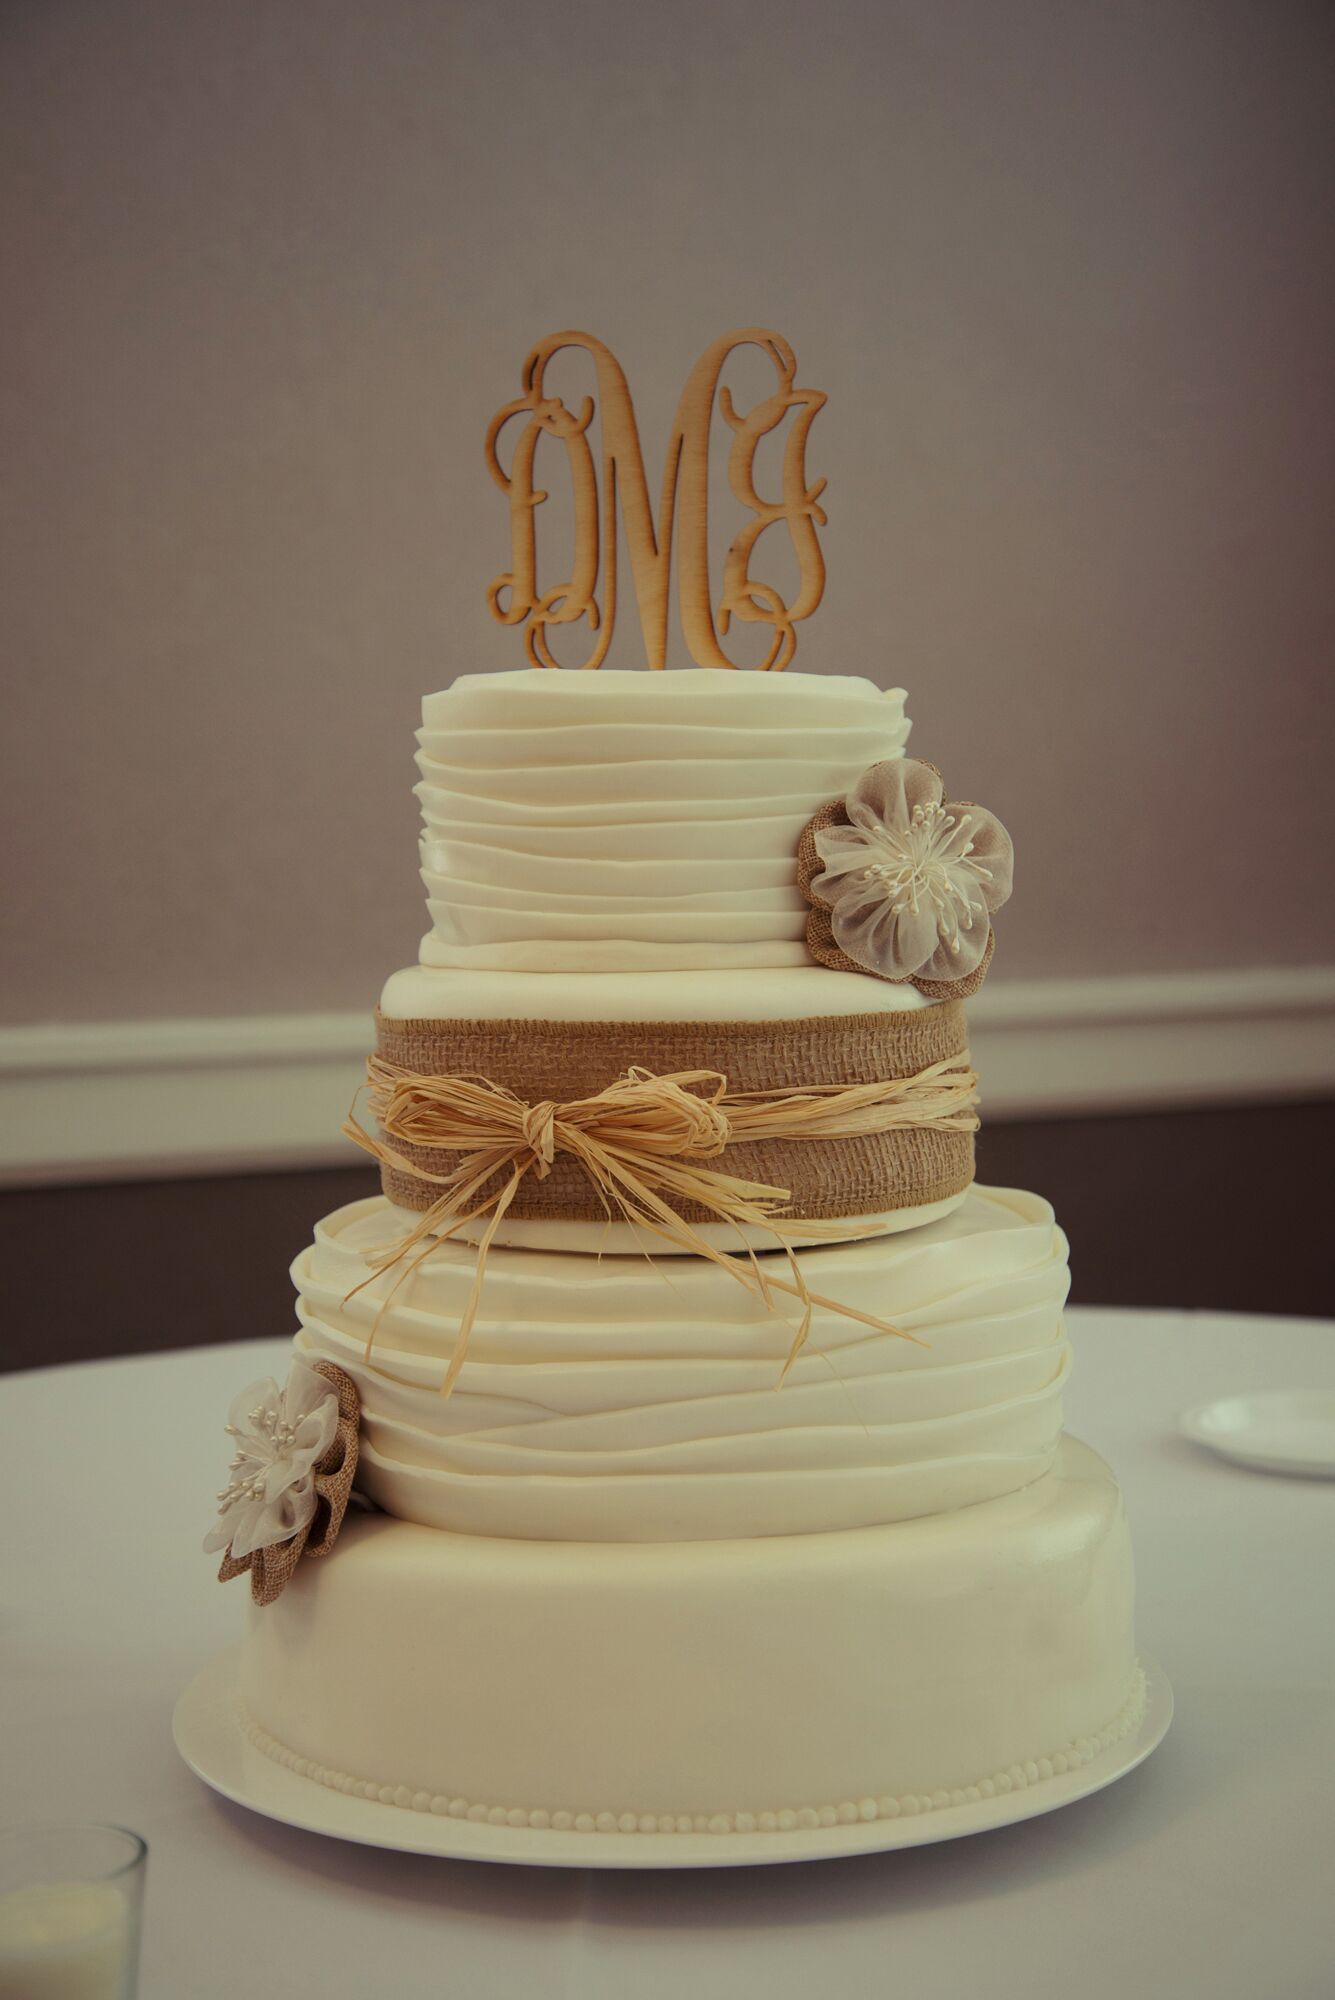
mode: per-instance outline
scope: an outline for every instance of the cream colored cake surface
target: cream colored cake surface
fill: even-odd
[[[249,1610],[242,1694],[261,1746],[346,1789],[356,1785],[403,1805],[542,1824],[608,1815],[663,1832],[680,1818],[723,1833],[765,1814],[775,1827],[870,1801],[873,1816],[949,1803],[952,1792],[1023,1785],[1079,1762],[1138,1719],[1140,1688],[1132,1641],[1132,1569],[1117,1482],[1089,1448],[1069,1439],[1046,1477],[1005,1498],[892,1526],[824,1534],[648,1544],[510,1541],[442,1532],[380,1516],[350,1525],[333,1560],[304,1566],[277,1604]]]
[[[693,668],[683,672],[570,674],[535,670],[464,676],[423,703],[418,792],[425,823],[421,863],[433,928],[421,945],[423,965],[548,973],[805,967],[805,906],[796,886],[793,857],[802,828],[819,805],[845,791],[869,763],[901,755],[908,732],[901,689],[886,694],[865,679],[798,674],[762,675]]]
[[[911,985],[874,980],[810,964],[717,971],[617,971],[541,973],[413,966],[392,973],[381,992],[380,1009],[388,1016],[431,1020],[664,1021],[776,1021],[918,1011],[934,1005]]]
[[[827,969],[809,959],[796,849],[806,822],[905,746],[904,699],[857,678],[702,671],[467,675],[424,703],[419,761],[431,934],[381,993],[381,1070],[423,1104],[459,1093],[474,1049],[499,1049],[514,1140],[461,1141],[452,1125],[399,1130],[383,1197],[336,1210],[294,1264],[305,1385],[334,1381],[353,1411],[357,1488],[380,1512],[349,1512],[321,1561],[297,1560],[248,1616],[241,1664],[246,1727],[257,1747],[308,1777],[398,1808],[565,1831],[753,1833],[899,1816],[1024,1788],[1078,1767],[1138,1723],[1145,1690],[1132,1645],[1133,1578],[1121,1495],[1106,1465],[1061,1431],[1068,1248],[1046,1202],[1023,1191],[970,1187],[974,1091],[962,1020],[894,977]],[[939,1091],[946,1070],[966,1096],[883,1138],[869,1200],[793,1211],[860,1236],[787,1256],[752,1221],[699,1222],[708,1244],[755,1248],[818,1296],[805,1345],[782,1380],[800,1310],[793,1296],[763,1295],[696,1253],[700,1239],[591,1220],[563,1183],[584,1131],[543,1154],[558,1115],[603,1115],[605,1084],[579,1026],[612,1023],[635,1090],[655,1030],[696,1059],[660,1063],[647,1088],[717,1072],[715,1042],[783,1048],[756,1100],[874,1092]],[[536,1174],[560,1202],[502,1221],[480,1284],[474,1244],[499,1195],[443,1241],[450,1205],[427,1218],[462,1143],[495,1174]],[[299,1437],[275,1401],[253,1411],[260,1471]],[[838,1197],[860,1138],[845,1130],[814,1172],[814,1194]],[[958,1148],[958,1173],[897,1172],[915,1145]],[[586,1070],[581,1101],[557,1106],[578,1047]],[[420,1226],[430,1253],[412,1269],[393,1253]],[[725,1170],[745,1153],[731,1128],[708,1159]],[[655,1129],[647,1111],[625,1142],[632,1167]],[[868,1047],[877,1066],[860,1076],[848,1050]]]
[[[739,674],[713,669],[569,675],[536,670],[464,675],[423,703],[417,792],[425,822],[421,856],[434,928],[422,943],[421,964],[392,973],[380,995],[381,1014],[406,1020],[776,1021],[918,1012],[933,1005],[914,987],[831,970],[810,961],[803,942],[807,905],[797,889],[794,858],[800,833],[816,807],[851,784],[870,761],[902,756],[909,730],[903,694],[851,676]],[[502,1224],[499,1243],[520,1248],[634,1255],[643,1240],[624,1225],[555,1224],[511,1215]],[[951,1211],[959,1196],[867,1214],[855,1226],[867,1235],[909,1230]],[[765,1234],[705,1222],[700,1233],[716,1247],[771,1247]]]
[[[403,1519],[471,1534],[548,1540],[689,1541],[819,1532],[877,1524],[985,1501],[1036,1480],[1053,1462],[1061,1426],[1061,1390],[1070,1359],[1060,1317],[1068,1286],[1066,1244],[1047,1204],[1031,1194],[975,1188],[947,1219],[903,1234],[800,1253],[810,1289],[893,1321],[910,1340],[818,1307],[807,1347],[779,1387],[795,1329],[706,1261],[494,1251],[464,1371],[448,1400],[438,1394],[475,1268],[470,1247],[447,1242],[403,1284],[392,1271],[355,1292],[369,1274],[364,1253],[399,1239],[409,1218],[377,1198],[333,1213],[293,1267],[302,1324],[297,1350],[347,1369],[362,1395],[362,1490]]]

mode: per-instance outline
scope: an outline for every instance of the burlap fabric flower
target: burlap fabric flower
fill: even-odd
[[[817,961],[835,969],[868,973],[894,983],[910,983],[930,999],[966,998],[981,986],[995,946],[990,917],[1011,895],[1014,847],[996,816],[971,802],[946,802],[940,771],[922,760],[901,757],[871,766],[845,798],[822,807],[804,829],[798,848],[799,885],[812,906],[807,925],[807,947]]]
[[[249,1571],[254,1602],[264,1606],[279,1597],[303,1556],[317,1558],[327,1555],[335,1545],[351,1495],[359,1451],[360,1398],[351,1376],[331,1362],[309,1363],[297,1358],[282,1391],[271,1378],[253,1383],[234,1400],[226,1430],[236,1441],[229,1483],[219,1494],[219,1520],[203,1544],[207,1552],[225,1551],[219,1573],[222,1582]]]

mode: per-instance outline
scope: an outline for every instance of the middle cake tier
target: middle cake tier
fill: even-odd
[[[683,1142],[680,1154],[763,1189],[783,1191],[778,1230],[724,1218],[683,1192],[672,1199],[673,1211],[718,1248],[809,1243],[909,1229],[934,1220],[962,1198],[973,1177],[976,1092],[963,1001],[930,1002],[911,987],[812,966],[769,974],[638,973],[598,978],[403,970],[386,983],[377,1017],[377,1056],[383,1080],[401,1082],[407,1123],[387,1130],[382,1104],[370,1099],[388,1145],[381,1155],[383,1192],[395,1203],[421,1211],[431,1208],[466,1155],[422,1136],[422,1089],[432,1079],[481,1080],[525,1106],[561,1107],[602,1096],[633,1075],[679,1080],[703,1098],[719,1090],[729,1132],[722,1152]],[[573,1150],[558,1146],[547,1168],[524,1175],[500,1222],[499,1242],[537,1248],[636,1252],[646,1235],[622,1218]],[[825,1130],[797,1116],[763,1130],[747,1118],[774,1099],[801,1100],[827,1119]],[[867,1124],[837,1131],[847,1094],[872,1090]],[[498,1167],[488,1192],[499,1193],[506,1171]]]
[[[477,1270],[470,1245],[442,1242],[405,1278],[403,1265],[376,1273],[375,1262],[417,1219],[380,1197],[332,1213],[292,1268],[299,1299],[298,1353],[334,1361],[354,1378],[363,1404],[359,1484],[380,1507],[402,1519],[463,1533],[539,1540],[652,1542],[827,1532],[928,1515],[998,1497],[1031,1483],[1053,1464],[1062,1423],[1061,1390],[1070,1360],[1061,1317],[1068,1288],[1067,1245],[1047,1202],[1026,1192],[975,1187],[947,1217],[907,1233],[800,1252],[801,1269],[817,1304],[808,1340],[781,1384],[796,1325],[704,1260],[493,1250],[463,1372],[450,1396],[439,1393]],[[834,1308],[848,1306],[896,1327],[882,1333]]]

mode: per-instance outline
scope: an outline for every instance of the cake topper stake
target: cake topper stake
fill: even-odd
[[[762,669],[782,670],[796,654],[795,625],[818,608],[826,575],[816,530],[827,519],[818,502],[827,482],[806,483],[806,434],[827,397],[820,391],[797,387],[794,351],[778,333],[749,327],[723,335],[699,358],[682,392],[668,445],[657,522],[653,514],[629,386],[615,355],[596,337],[573,330],[549,336],[532,349],[522,371],[523,394],[497,411],[486,433],[487,465],[509,501],[513,568],[492,580],[488,606],[499,623],[526,626],[525,647],[532,666],[557,668],[546,628],[586,620],[596,640],[582,667],[600,668],[611,644],[617,608],[618,500],[621,510],[648,666],[666,667],[673,526],[679,527],[678,590],[683,635],[692,659],[700,666],[733,668],[719,642],[734,620],[771,625],[774,635]],[[542,592],[537,575],[536,509],[549,495],[534,484],[537,446],[544,435],[565,444],[573,498],[575,543],[569,579]],[[711,425],[716,400],[733,437],[728,460],[729,488],[753,517],[731,543],[715,623],[708,555],[708,480]],[[545,390],[545,370],[553,356],[568,348],[584,349],[594,361],[601,428],[601,522],[599,478],[588,436],[596,399],[585,395],[577,414]],[[720,376],[730,353],[743,345],[758,345],[774,363],[776,391],[740,414]],[[749,576],[754,546],[767,529],[781,521],[788,527],[799,574],[799,591],[790,606],[772,584]],[[783,422],[790,410],[796,411],[785,442],[779,500],[764,500],[756,490],[754,462],[760,441]],[[527,414],[507,474],[497,453],[501,434],[510,420]],[[605,602],[597,602],[600,571]]]

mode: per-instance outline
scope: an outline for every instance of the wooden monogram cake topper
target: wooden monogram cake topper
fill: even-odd
[[[700,667],[733,668],[719,642],[733,620],[770,625],[774,635],[762,668],[781,670],[795,657],[795,625],[815,611],[823,593],[825,572],[816,529],[827,520],[818,502],[826,481],[806,485],[806,435],[826,396],[795,385],[796,361],[790,345],[774,332],[749,327],[723,335],[700,357],[683,390],[669,440],[657,524],[652,511],[638,432],[626,377],[612,352],[595,337],[574,330],[548,336],[528,355],[522,374],[523,394],[497,412],[487,432],[486,451],[491,473],[509,500],[513,568],[494,580],[487,595],[492,614],[504,625],[526,624],[525,649],[533,666],[557,668],[546,628],[586,621],[595,640],[583,668],[601,667],[611,642],[617,607],[617,529],[620,504],[648,665],[656,670],[666,666],[673,523],[678,529],[678,589],[683,635],[691,657]],[[574,551],[569,580],[542,591],[537,578],[536,509],[548,496],[534,484],[537,446],[544,435],[565,445],[574,506]],[[708,554],[708,484],[710,433],[716,400],[733,437],[727,467],[731,493],[752,515],[728,550],[715,623]],[[551,357],[570,347],[584,350],[593,358],[601,429],[601,520],[599,478],[588,436],[596,399],[585,396],[577,415],[543,386]],[[757,345],[772,361],[778,381],[774,392],[740,414],[719,376],[734,349]],[[801,584],[791,606],[774,586],[749,575],[752,553],[763,532],[780,521],[788,528]],[[754,462],[760,441],[783,422],[794,411],[784,446],[779,500],[765,500],[756,492]],[[499,436],[510,420],[527,415],[507,474],[498,457]]]

